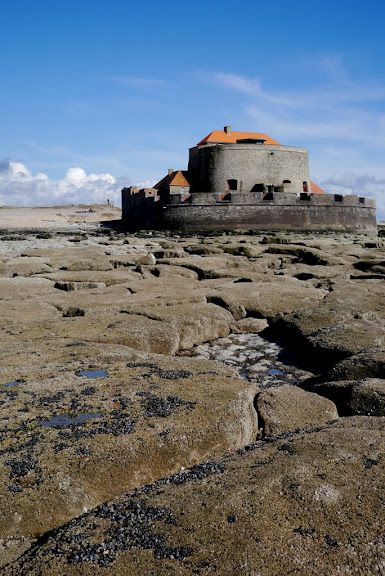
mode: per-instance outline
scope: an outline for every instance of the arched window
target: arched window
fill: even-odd
[[[308,182],[307,181],[303,181],[303,192],[308,192],[309,190],[308,186]]]
[[[291,180],[287,179],[285,179],[284,181],[283,179],[283,184],[291,184]]]

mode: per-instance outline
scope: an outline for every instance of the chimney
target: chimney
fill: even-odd
[[[230,134],[232,132],[231,127],[232,126],[224,126],[224,131],[226,134]]]
[[[170,176],[174,171],[174,169],[172,168],[168,168],[168,175]]]

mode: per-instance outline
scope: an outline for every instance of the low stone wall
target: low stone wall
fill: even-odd
[[[372,233],[376,231],[375,207],[369,205],[342,203],[336,204],[298,201],[290,204],[280,204],[264,202],[259,204],[244,204],[220,203],[215,205],[195,204],[188,205],[184,204],[163,207],[160,224],[160,228],[191,231],[202,230],[254,229],[267,230],[316,230],[320,231],[335,230],[339,231]]]
[[[122,189],[122,218],[130,228],[150,228],[182,230],[190,231],[199,230],[257,229],[264,230],[317,230],[321,231],[332,230],[372,233],[376,231],[375,201],[370,199],[356,196],[302,194],[274,193],[267,196],[260,192],[248,193],[230,193],[200,192],[192,193],[187,201],[179,194],[173,194],[166,198],[155,196],[152,189],[132,193],[129,189]]]

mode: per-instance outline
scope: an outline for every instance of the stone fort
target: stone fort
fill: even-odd
[[[191,231],[232,230],[303,230],[325,231],[330,230],[367,233],[376,231],[375,200],[353,195],[327,194],[310,179],[308,153],[305,148],[282,145],[264,133],[232,131],[228,125],[222,130],[214,130],[189,151],[188,170],[172,170],[152,188],[141,189],[132,186],[122,190],[122,219],[130,229],[146,228]]]

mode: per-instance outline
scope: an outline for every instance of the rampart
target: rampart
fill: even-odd
[[[374,233],[376,228],[375,201],[367,198],[355,196],[321,195],[302,193],[298,196],[281,192],[267,194],[263,192],[245,193],[230,193],[200,192],[192,193],[187,201],[183,201],[178,193],[163,200],[151,190],[133,194],[129,189],[122,189],[123,207],[123,218],[131,228],[154,228],[190,231],[259,229],[260,230],[308,230],[323,231],[330,230],[352,232]]]

